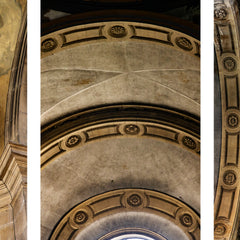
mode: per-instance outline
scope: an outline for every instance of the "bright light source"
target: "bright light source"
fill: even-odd
[[[155,240],[155,239],[145,236],[138,234],[123,234],[125,235],[118,236],[111,239],[112,240]]]

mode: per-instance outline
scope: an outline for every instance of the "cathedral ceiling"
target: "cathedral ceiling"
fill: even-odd
[[[42,222],[43,236],[49,236],[56,223],[70,208],[94,195],[107,191],[122,188],[134,188],[136,187],[155,190],[163,192],[183,201],[187,204],[193,207],[195,211],[199,213],[200,201],[200,188],[199,157],[193,153],[179,147],[160,140],[148,138],[135,138],[124,137],[120,139],[111,138],[90,143],[75,149],[59,157],[42,170],[42,180],[41,184],[42,190]],[[63,186],[70,186],[66,188]]]
[[[47,24],[41,39],[42,57],[41,105],[42,143],[42,239],[48,239],[60,220],[70,209],[89,198],[111,190],[132,188],[151,189],[173,197],[177,201],[191,207],[198,218],[200,207],[200,163],[199,159],[200,149],[200,132],[199,127],[200,105],[200,44],[195,29],[192,34],[156,24],[114,19],[115,20],[78,24],[54,25]],[[195,221],[192,214],[186,216],[187,233],[181,229],[181,221],[172,225],[166,220],[163,224],[167,229],[176,228],[182,239],[199,239],[198,228],[199,220]],[[142,215],[142,209],[127,213],[127,219],[136,219],[135,212]],[[71,239],[92,239],[88,235],[71,235]],[[169,230],[164,233],[160,239],[169,238],[174,231]],[[65,229],[60,238],[64,239]],[[189,229],[195,233],[188,234]]]
[[[161,105],[183,110],[193,114],[199,116],[200,86],[199,63],[199,43],[196,39],[188,37],[181,33],[164,28],[153,28],[153,25],[146,24],[128,23],[120,24],[127,35],[119,38],[113,37],[107,32],[107,30],[119,25],[119,22],[110,22],[103,24],[92,24],[72,28],[44,36],[42,39],[42,82],[41,87],[42,125],[65,114],[96,105],[125,102],[136,102],[157,104],[161,101]],[[59,47],[63,44],[60,36],[68,32],[72,34],[66,37],[66,47]],[[47,50],[44,47],[52,41],[57,41],[55,48]],[[135,24],[136,38],[131,38],[133,30],[131,28],[132,24]],[[95,37],[100,31],[107,37]]]

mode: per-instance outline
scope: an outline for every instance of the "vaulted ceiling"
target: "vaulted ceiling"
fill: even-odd
[[[110,233],[113,238],[117,232],[127,228],[149,232],[159,239],[200,239],[199,231],[200,191],[200,71],[199,67],[200,59],[199,26],[182,19],[176,20],[176,16],[158,14],[172,10],[172,6],[190,8],[190,4],[199,5],[194,1],[188,4],[182,2],[172,2],[157,10],[148,1],[122,2],[111,4],[107,1],[81,1],[68,3],[71,8],[63,8],[64,1],[54,8],[50,1],[43,3],[43,8],[68,13],[64,15],[51,11],[42,11],[45,22],[42,26],[42,46],[41,100],[42,112],[41,116],[42,128],[42,239],[107,239]],[[142,11],[147,4],[149,12]],[[82,6],[91,6],[90,11]],[[118,5],[121,9],[113,10]],[[137,216],[142,216],[140,221]]]

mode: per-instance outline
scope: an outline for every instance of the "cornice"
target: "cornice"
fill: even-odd
[[[13,61],[11,71],[9,82],[6,112],[5,121],[5,143],[10,141],[19,142],[19,114],[20,96],[21,86],[23,81],[22,77],[23,73],[23,68],[25,63],[27,51],[27,14],[26,9],[23,14],[21,26],[20,28],[17,42]]]

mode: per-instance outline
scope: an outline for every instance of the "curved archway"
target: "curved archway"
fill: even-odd
[[[200,221],[198,215],[187,206],[179,201],[171,197],[161,193],[144,189],[120,189],[98,195],[89,199],[82,203],[81,203],[68,212],[58,224],[51,236],[50,240],[70,239],[92,239],[92,235],[86,238],[86,235],[80,237],[81,232],[88,228],[94,231],[94,226],[95,222],[99,221],[105,217],[124,212],[125,213],[135,213],[133,212],[152,214],[158,216],[160,223],[164,219],[173,223],[176,227],[176,229],[169,225],[172,230],[168,237],[172,235],[174,240],[177,236],[183,239],[200,239],[200,228],[199,230]],[[109,232],[107,236],[103,236],[99,239],[109,239]],[[112,236],[117,232],[111,232]],[[148,228],[145,233],[149,233]],[[163,235],[161,233],[158,239]],[[121,229],[117,234],[121,233]],[[155,233],[156,237],[159,233]],[[151,222],[151,216],[149,220]],[[144,227],[142,231],[144,232]]]
[[[240,47],[239,42],[239,31],[240,27],[239,22],[239,6],[237,1],[232,1],[226,0],[222,2],[215,2],[214,16],[215,20],[215,47],[217,71],[216,76],[220,86],[219,93],[221,97],[220,102],[216,106],[221,107],[220,116],[221,123],[219,126],[218,131],[222,131],[218,135],[221,146],[218,153],[215,153],[219,158],[215,160],[217,161],[216,168],[219,167],[217,178],[217,186],[215,194],[214,212],[215,214],[215,228],[214,226],[215,239],[226,239],[228,240],[237,238],[239,222],[239,204],[240,200],[239,196],[240,186],[238,177],[239,173],[239,120],[239,68],[240,58],[239,51]]]
[[[42,128],[42,167],[44,167],[59,156],[79,147],[86,143],[105,138],[122,137],[152,137],[175,144],[197,154],[200,154],[200,139],[199,118],[180,112],[174,110],[156,106],[139,105],[129,104],[122,104],[120,105],[106,106],[87,110],[65,117]]]
[[[188,204],[198,212],[200,207],[199,196],[199,160],[200,148],[199,117],[200,113],[199,82],[199,50],[200,46],[196,32],[190,25],[177,23],[174,19],[157,14],[149,15],[145,12],[124,10],[109,12],[105,16],[100,12],[90,13],[58,19],[54,23],[63,23],[60,28],[46,23],[42,38],[42,183],[42,237],[47,239],[58,221],[67,211],[80,202],[106,191],[130,188],[143,188],[159,191],[186,205]],[[165,219],[166,226],[164,234],[153,235],[138,231],[144,228],[149,220],[149,226],[164,219],[153,214],[154,213],[129,212],[110,215],[100,221],[104,226],[113,221],[119,224],[119,229],[135,228],[135,234],[145,235],[154,239],[169,239],[173,232],[181,239],[190,239],[199,238],[198,233],[191,237],[190,233],[185,234],[178,226]],[[79,239],[98,239],[105,236],[116,237],[117,235],[108,235],[110,230],[97,235],[98,230],[89,227],[77,235]],[[134,218],[139,224],[139,228],[130,224]],[[120,222],[128,219],[124,227]],[[131,17],[130,12],[136,13]],[[83,18],[92,14],[90,18]]]

